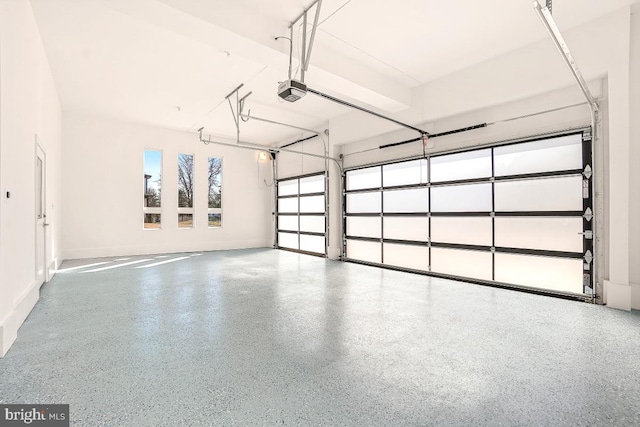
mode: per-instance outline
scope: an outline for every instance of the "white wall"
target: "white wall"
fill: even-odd
[[[630,75],[631,80],[630,95],[630,116],[632,122],[630,140],[630,169],[631,175],[630,196],[630,217],[631,221],[630,230],[630,280],[632,287],[632,306],[640,310],[640,261],[640,214],[640,128],[637,123],[640,116],[640,4],[636,4],[631,14],[631,39],[630,50],[631,54]]]
[[[63,116],[63,199],[64,209],[63,224],[65,231],[63,241],[64,259],[107,256],[260,247],[271,246],[271,189],[263,181],[272,182],[270,161],[259,161],[257,151],[214,145],[203,145],[195,134],[114,121],[66,112]],[[143,154],[145,149],[161,150],[163,155],[162,188],[162,230],[143,230]],[[177,229],[177,153],[195,154],[196,183],[195,188],[195,227],[191,229]],[[223,226],[219,228],[208,228],[207,217],[207,157],[223,157],[222,196]]]
[[[630,50],[634,49],[633,58],[638,55],[638,48],[630,45],[631,37],[637,42],[637,16],[632,33],[630,8],[626,7],[612,14],[563,33],[585,78],[594,82],[594,91],[608,98],[604,101],[607,114],[603,137],[598,148],[607,162],[596,172],[607,185],[604,191],[607,207],[603,220],[608,231],[604,237],[608,250],[600,253],[601,257],[606,256],[605,299],[610,296],[609,305],[627,309],[631,307],[630,276],[640,276],[637,249],[637,216],[630,215],[630,208],[639,204],[640,193],[631,183],[638,179],[634,171],[637,160],[636,148],[631,142],[632,123],[630,116],[630,92],[637,84],[638,72],[630,72]],[[526,47],[434,81],[414,90],[414,106],[401,117],[410,123],[423,123],[424,130],[436,132],[502,119],[561,106],[584,99],[549,38]],[[496,125],[485,129],[435,140],[433,150],[438,151],[479,143],[524,136],[586,122],[590,119],[585,106],[553,116],[541,116],[513,123]],[[382,135],[382,129],[394,128],[376,118],[353,112],[329,121],[333,144],[344,144],[341,151],[346,154],[418,136],[415,132],[403,129]],[[418,154],[418,146],[363,153],[345,160],[345,165],[371,162]],[[601,202],[604,194],[597,194]]]
[[[46,58],[30,4],[27,0],[0,0],[0,166],[0,323],[0,356],[4,355],[17,336],[18,329],[39,298],[39,283],[36,282],[35,265],[35,144],[36,134],[39,143],[46,153],[47,163],[47,213],[49,249],[46,262],[54,268],[60,257],[61,216],[60,203],[60,106],[52,75]],[[6,192],[11,192],[11,197],[7,199]]]

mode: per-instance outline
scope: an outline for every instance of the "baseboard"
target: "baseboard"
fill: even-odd
[[[9,349],[16,340],[18,331],[37,302],[39,298],[39,285],[38,287],[34,281],[30,286],[28,291],[23,296],[12,312],[0,323],[0,357],[4,357]]]
[[[68,249],[64,251],[63,259],[67,260],[74,259],[99,258],[103,257],[124,256],[174,253],[225,250],[263,248],[269,248],[273,247],[273,242],[266,240],[256,240],[244,241],[208,242],[191,242],[180,245],[173,245],[161,247],[154,245],[132,246],[112,247],[84,248]]]
[[[55,275],[57,271],[58,264],[58,260],[56,257],[48,267],[48,281],[50,281]]]
[[[604,283],[604,292],[606,296],[606,303],[607,307],[630,311],[632,307],[632,286],[627,284],[620,284],[605,280]]]
[[[640,284],[631,284],[631,308],[633,309],[640,310]]]

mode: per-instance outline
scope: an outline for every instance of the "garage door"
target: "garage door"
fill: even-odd
[[[326,230],[325,173],[295,177],[277,181],[277,244],[278,248],[325,256],[326,252]]]
[[[592,234],[591,141],[587,133],[582,132],[542,139],[508,144],[350,170],[345,172],[345,260],[354,261],[543,292],[575,296],[592,296],[593,238]]]

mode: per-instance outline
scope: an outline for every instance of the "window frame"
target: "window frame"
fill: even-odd
[[[214,157],[207,156],[207,166],[206,170],[207,176],[207,214],[206,212],[207,228],[210,229],[219,229],[223,228],[224,222],[224,218],[222,210],[224,205],[223,179],[224,169],[224,156]],[[209,199],[210,193],[208,185],[208,179],[209,161],[212,159],[220,159],[220,208],[209,208]],[[209,214],[220,214],[220,225],[213,225],[213,226],[209,224]]]
[[[194,153],[184,153],[178,152],[177,156],[176,171],[177,172],[176,179],[176,193],[177,201],[176,199],[177,218],[176,227],[180,230],[190,230],[195,229],[196,225],[195,211],[196,199],[195,193],[196,185],[196,174],[197,170],[196,165],[196,158]],[[178,172],[180,168],[180,156],[192,156],[192,165],[193,169],[192,173],[191,192],[191,207],[180,207],[180,188]],[[186,215],[191,215],[191,227],[180,227],[180,215]]]
[[[160,177],[161,181],[164,167],[164,150],[153,148],[144,148],[143,151],[142,161],[143,181],[143,199],[142,203],[143,213],[142,229],[146,231],[155,231],[162,230],[163,226],[163,220],[164,216],[162,210],[163,210],[162,197],[163,193],[162,188],[162,181],[160,185],[160,196],[159,207],[147,207],[145,202],[148,192],[144,192],[147,188],[146,175],[146,153],[149,151],[160,152]],[[145,227],[145,217],[147,214],[154,215],[160,215],[160,227]]]

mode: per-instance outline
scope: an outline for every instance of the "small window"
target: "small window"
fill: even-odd
[[[208,158],[208,227],[222,227],[222,195],[221,191],[222,187],[222,158]]]
[[[162,167],[162,152],[157,150],[144,150],[143,183],[143,225],[144,229],[161,229],[161,189]]]
[[[178,184],[178,228],[193,228],[194,194],[194,156],[186,154],[178,154],[178,174],[177,178]]]

